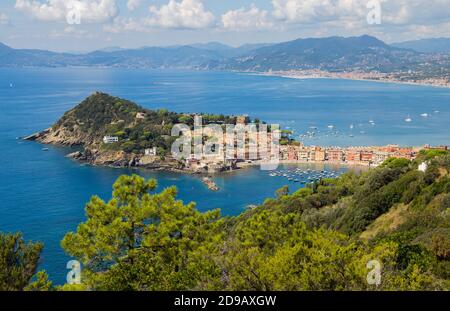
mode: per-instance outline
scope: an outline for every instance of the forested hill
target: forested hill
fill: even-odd
[[[187,205],[176,199],[176,188],[168,188],[158,194],[156,180],[146,181],[138,176],[121,176],[114,186],[112,200],[106,201],[94,196],[86,206],[86,221],[63,239],[62,246],[70,256],[78,259],[83,265],[82,285],[66,285],[58,289],[119,290],[450,290],[450,156],[447,151],[429,150],[424,152],[413,162],[403,159],[390,159],[381,166],[359,175],[348,173],[336,179],[326,179],[292,193],[286,187],[278,190],[275,197],[266,200],[262,205],[231,218],[222,218],[218,210],[202,213],[196,210],[194,202]],[[31,263],[21,258],[29,255],[35,264],[40,250],[39,246],[20,244],[26,251],[14,253],[21,259],[10,261],[19,273],[25,261],[30,272]],[[52,286],[44,273],[39,273],[37,281],[26,288],[49,290]],[[3,241],[21,241],[17,236],[1,236],[1,250],[17,244]],[[380,264],[380,278],[367,278],[374,266],[367,266],[369,262]],[[24,272],[25,277],[18,283],[17,290],[27,286],[32,274]],[[419,162],[429,164],[425,171],[418,170]],[[5,288],[4,278],[0,277],[0,289]]]
[[[36,140],[42,143],[72,146],[82,146],[85,150],[83,154],[78,154],[78,158],[98,165],[129,166],[130,162],[135,164],[137,157],[144,154],[145,149],[157,147],[158,156],[164,157],[170,155],[171,146],[175,138],[171,136],[171,131],[174,125],[180,123],[193,126],[195,113],[181,113],[171,112],[165,109],[146,109],[130,101],[99,92],[96,92],[67,112],[50,128],[25,138],[27,140]],[[236,124],[236,116],[231,116],[197,113],[202,116],[204,124],[214,123],[229,124]],[[106,144],[103,140],[105,136],[117,137],[118,141]]]

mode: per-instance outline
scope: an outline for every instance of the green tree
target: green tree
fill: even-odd
[[[152,290],[189,289],[198,287],[201,279],[207,279],[209,275],[220,274],[210,258],[222,235],[217,229],[220,225],[220,211],[201,213],[195,209],[194,202],[186,205],[176,199],[176,187],[168,188],[158,194],[150,194],[156,187],[156,180],[146,181],[137,175],[120,177],[114,185],[113,198],[106,203],[97,197],[93,197],[86,207],[87,221],[79,226],[77,232],[67,234],[62,241],[63,248],[72,256],[76,257],[84,264],[83,281],[92,289],[123,290]]]
[[[42,244],[29,242],[27,244],[23,239],[21,233],[13,234],[6,234],[0,233],[0,291],[19,291],[24,290],[36,273],[40,257],[41,252],[43,248]]]

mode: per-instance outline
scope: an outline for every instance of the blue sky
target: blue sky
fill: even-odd
[[[367,34],[373,35],[388,42],[411,40],[432,37],[449,37],[450,21],[450,0],[255,0],[251,1],[241,0],[7,0],[0,3],[0,41],[15,48],[35,48],[59,51],[88,51],[113,46],[131,48],[145,46],[161,46],[216,41],[235,46],[247,43],[278,42],[304,37],[321,37],[333,35],[349,36]]]

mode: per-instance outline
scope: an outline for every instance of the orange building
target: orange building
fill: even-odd
[[[373,152],[369,151],[363,151],[365,152],[361,152],[361,162],[372,162],[373,160]]]
[[[342,162],[343,158],[343,152],[340,150],[337,149],[333,150],[327,150],[327,160],[331,162]]]
[[[320,148],[321,147],[316,147],[315,152],[315,161],[321,162],[325,161],[325,151]]]
[[[351,150],[353,151],[348,151],[346,154],[346,161],[349,162],[360,162],[361,160],[361,152],[359,151],[355,151]]]

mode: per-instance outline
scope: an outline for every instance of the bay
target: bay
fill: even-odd
[[[449,89],[358,81],[315,79],[300,80],[235,73],[215,72],[125,70],[121,69],[65,68],[52,69],[41,68],[18,69],[1,68],[0,75],[0,151],[2,162],[0,177],[0,231],[9,232],[22,231],[27,239],[45,243],[41,267],[47,270],[56,283],[64,283],[68,258],[58,244],[66,232],[73,230],[84,220],[84,205],[94,193],[106,200],[110,199],[112,183],[122,174],[137,173],[147,178],[157,178],[160,190],[174,184],[179,190],[179,198],[186,202],[195,201],[200,211],[221,208],[224,215],[238,215],[249,205],[262,203],[265,198],[273,196],[276,189],[288,183],[286,179],[269,177],[267,173],[256,167],[214,178],[221,189],[218,193],[209,192],[198,177],[180,174],[94,167],[83,165],[64,157],[68,149],[50,146],[47,152],[42,151],[43,146],[36,143],[20,141],[16,138],[47,128],[65,112],[96,90],[131,100],[150,109],[163,108],[179,112],[198,112],[232,114],[245,114],[295,130],[296,135],[317,127],[320,134],[305,143],[321,145],[380,145],[389,144],[414,145],[450,143],[450,128],[448,124],[450,109],[450,93]],[[303,165],[304,168],[346,171],[346,167],[314,166]],[[410,116],[414,122],[404,123],[405,116]],[[302,186],[290,183],[291,191]],[[328,125],[333,125],[333,131],[329,130]],[[428,117],[420,117],[424,113],[428,113]]]

